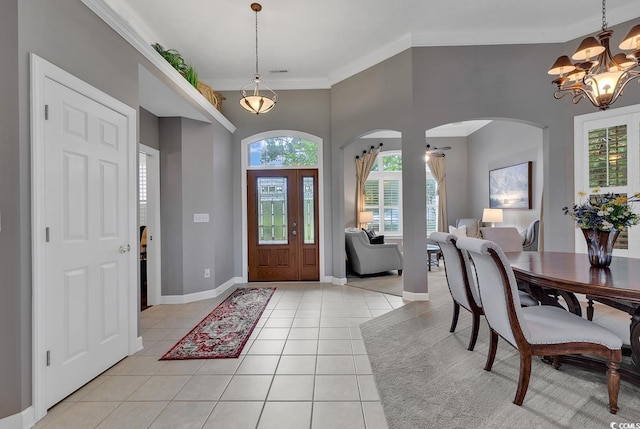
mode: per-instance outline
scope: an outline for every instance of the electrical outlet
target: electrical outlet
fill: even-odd
[[[205,268],[204,271],[204,278],[209,278],[211,274],[210,272],[210,268]]]

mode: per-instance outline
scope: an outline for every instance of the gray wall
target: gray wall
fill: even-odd
[[[423,176],[424,131],[439,125],[471,119],[509,119],[532,124],[543,130],[543,181],[546,185],[544,196],[545,244],[547,250],[573,250],[573,226],[560,209],[573,199],[573,116],[595,111],[593,106],[584,101],[579,105],[573,106],[569,98],[558,101],[552,97],[553,87],[546,68],[558,55],[574,50],[580,40],[576,40],[563,44],[413,48],[335,85],[332,89],[332,137],[334,148],[334,162],[343,156],[340,149],[367,130],[385,128],[401,131],[403,138],[403,182],[416,185],[404,188],[404,253],[405,259],[404,290],[411,292],[427,292],[427,279],[424,265],[425,227],[424,223],[425,211]],[[616,106],[640,104],[640,91],[630,86]],[[343,234],[344,210],[334,210],[334,241],[339,242]],[[637,20],[614,27],[616,37],[623,37]],[[340,192],[342,178],[334,171],[337,182],[333,192]],[[339,278],[342,270],[334,257],[334,271]]]
[[[231,212],[231,166],[230,157],[231,139],[229,133],[220,126],[184,118],[159,118],[161,177],[162,278],[162,295],[183,295],[212,290],[234,277],[232,258],[235,241],[230,227],[232,223]],[[195,213],[209,215],[209,222],[194,223]],[[204,271],[207,267],[210,271],[210,277],[204,278]]]
[[[482,212],[489,204],[488,172],[494,169],[517,164],[528,161],[532,161],[532,209],[507,209],[503,210],[504,222],[495,226],[516,226],[521,232],[533,221],[540,218],[541,201],[543,190],[543,131],[539,128],[524,124],[506,121],[494,121],[476,132],[469,136],[469,169],[468,173],[470,188],[470,217],[482,217]]]
[[[159,136],[159,118],[152,113],[141,107],[138,108],[139,119],[139,142],[147,146],[158,150],[160,149]]]
[[[0,18],[0,51],[5,59],[0,64],[0,88],[2,95],[0,102],[0,209],[2,224],[0,235],[0,272],[2,296],[0,303],[0,340],[5,346],[0,353],[0,419],[17,414],[32,404],[32,335],[31,258],[30,125],[29,54],[34,53],[133,108],[138,109],[138,65],[142,64],[148,70],[162,78],[161,73],[101,20],[78,0],[57,0],[53,2],[43,2],[36,0],[3,0]],[[226,132],[227,143],[231,140],[230,133]]]
[[[324,184],[325,198],[324,202],[325,228],[321,236],[325,246],[325,259],[327,263],[327,275],[332,275],[331,261],[333,256],[332,248],[333,242],[331,234],[334,223],[332,215],[332,207],[341,202],[341,197],[332,192],[333,175],[331,152],[331,94],[329,90],[301,90],[297,91],[277,91],[279,100],[273,110],[267,114],[259,115],[251,114],[239,105],[240,92],[223,92],[226,100],[223,105],[223,113],[238,129],[233,135],[232,153],[233,187],[233,216],[236,220],[233,224],[233,237],[241,237],[242,232],[241,217],[241,140],[256,134],[273,130],[294,130],[311,134],[323,139],[324,175]],[[235,272],[242,273],[242,249],[239,242],[234,251],[233,257]],[[344,258],[344,251],[338,253]]]
[[[26,229],[29,213],[22,210],[21,203],[25,201],[17,190],[28,185],[21,183],[20,157],[29,154],[19,146],[19,126],[18,91],[19,87],[18,46],[18,0],[3,1],[0,17],[0,53],[4,60],[0,62],[0,120],[0,288],[2,294],[0,301],[0,344],[6,345],[0,349],[0,418],[17,413],[30,404],[30,391],[22,388],[30,380],[28,371],[31,366],[30,345],[27,337],[21,336],[21,326],[26,325],[23,329],[30,329],[30,313],[28,305],[30,298],[30,290],[27,281],[22,279],[22,273],[28,265],[29,246],[28,237],[21,239],[21,231]]]
[[[183,187],[182,138],[182,118],[160,118],[159,123],[160,147],[160,181],[161,195],[160,204],[162,241],[161,258],[162,262],[161,266],[162,278],[161,291],[162,295],[179,295],[183,293],[183,239],[182,235],[183,221],[182,205]]]

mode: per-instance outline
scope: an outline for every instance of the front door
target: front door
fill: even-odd
[[[317,169],[251,170],[247,172],[248,199],[247,203],[248,237],[249,281],[282,281],[319,280],[318,187],[317,180],[318,174]]]
[[[46,303],[46,407],[51,406],[123,358],[128,354],[128,327],[133,321],[128,320],[128,295],[130,264],[129,250],[138,244],[129,242],[129,214],[131,209],[128,196],[130,177],[129,141],[127,136],[128,120],[126,116],[47,77],[44,92],[49,117],[44,126],[45,160],[46,283],[45,287]]]

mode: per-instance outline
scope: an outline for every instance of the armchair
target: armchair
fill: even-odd
[[[534,220],[528,227],[525,231],[521,232],[522,242],[524,252],[525,251],[537,251],[538,249],[539,223],[541,222],[538,220]]]
[[[398,275],[402,275],[403,261],[402,255],[399,249],[398,244],[394,243],[376,244],[371,244],[366,232],[362,230],[345,232],[345,240],[348,260],[352,270],[360,276],[394,270],[398,270]]]

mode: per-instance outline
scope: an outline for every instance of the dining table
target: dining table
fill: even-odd
[[[591,265],[586,254],[569,252],[536,252],[525,251],[505,253],[520,287],[522,287],[543,305],[562,306],[561,297],[567,310],[582,316],[582,307],[576,294],[587,296],[589,303],[588,312],[593,311],[592,302],[596,301],[626,312],[629,316],[629,338],[622,341],[631,346],[623,346],[623,355],[631,357],[621,364],[620,371],[621,377],[640,386],[640,259],[614,256],[609,267],[595,267]],[[562,356],[561,361],[599,369],[604,363],[595,358],[583,356]]]

